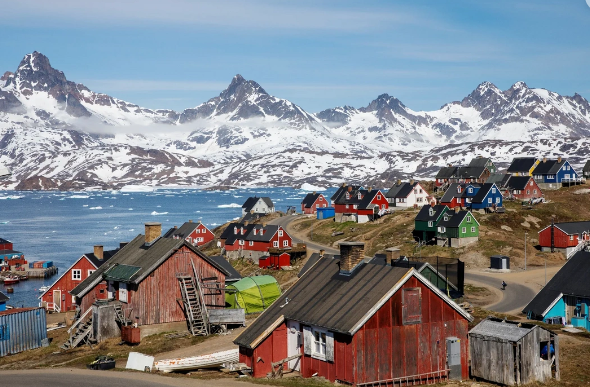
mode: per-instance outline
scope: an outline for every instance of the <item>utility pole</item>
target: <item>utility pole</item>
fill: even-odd
[[[524,269],[526,272],[526,239],[527,233],[525,230],[524,237]]]

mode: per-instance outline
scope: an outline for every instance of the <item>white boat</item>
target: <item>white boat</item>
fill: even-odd
[[[40,293],[43,293],[47,291],[50,287],[48,286],[42,286],[38,289]]]
[[[221,368],[228,364],[238,363],[239,359],[239,349],[233,349],[231,350],[223,351],[201,356],[161,360],[154,363],[154,367],[158,370],[163,372],[184,371],[208,368]]]

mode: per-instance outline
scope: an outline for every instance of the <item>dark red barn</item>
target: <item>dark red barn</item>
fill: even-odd
[[[125,314],[131,312],[134,317],[133,321],[140,325],[146,325],[185,321],[186,317],[181,302],[176,301],[182,297],[177,275],[192,275],[194,266],[198,276],[202,278],[214,279],[221,288],[225,288],[225,279],[229,272],[217,262],[206,255],[186,240],[161,237],[161,223],[145,223],[145,235],[139,235],[125,246],[106,263],[99,268],[70,292],[74,296],[83,313],[90,308],[97,299],[105,298],[100,292],[100,286],[107,286],[106,299],[119,301]],[[209,308],[224,307],[225,301],[223,292],[212,290],[204,293],[204,302]]]
[[[330,204],[322,194],[314,192],[312,193],[308,193],[304,198],[301,203],[301,212],[305,214],[313,214],[317,212],[317,208],[323,208],[330,207]]]
[[[543,193],[533,177],[531,176],[511,176],[506,184],[507,196],[515,198],[515,199],[524,200],[543,197]]]
[[[401,383],[405,385],[468,377],[468,323],[473,318],[413,269],[378,265],[364,262],[364,244],[356,242],[341,243],[341,259],[321,258],[287,291],[266,310],[233,342],[240,346],[240,361],[251,367],[253,377],[265,377],[281,361],[287,359],[282,367],[299,371],[303,377],[320,376],[332,381],[355,385],[370,384],[380,381],[381,386]],[[460,370],[449,376],[446,339],[458,341]]]
[[[202,246],[210,242],[215,238],[213,233],[203,224],[199,220],[196,224],[190,219],[189,222],[185,222],[181,227],[175,227],[170,229],[163,237],[169,238],[180,239],[184,239],[195,246]]]

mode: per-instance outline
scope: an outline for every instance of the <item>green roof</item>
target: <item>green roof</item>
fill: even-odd
[[[127,265],[123,264],[119,264],[114,266],[107,270],[104,274],[104,279],[121,282],[130,282],[132,277],[141,269],[140,267]]]

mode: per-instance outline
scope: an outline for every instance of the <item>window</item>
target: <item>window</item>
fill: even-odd
[[[406,288],[402,290],[402,321],[404,325],[421,324],[421,314],[422,310],[421,303],[421,288]]]
[[[277,248],[279,247],[279,243],[278,241],[274,241],[273,243],[273,247]]]
[[[358,207],[359,206],[355,204],[354,206],[353,204],[353,209],[357,209]]]
[[[488,203],[491,204],[492,204],[492,198],[488,198]]]
[[[423,192],[423,190],[421,189],[419,189],[419,193],[422,194]]]
[[[346,199],[350,199],[350,194],[348,193],[346,193],[345,197],[346,195]]]
[[[283,243],[283,247],[287,247],[289,246],[289,242],[288,240],[284,240]]]
[[[573,241],[574,240],[574,236],[572,235],[570,235],[570,241]]]
[[[418,190],[416,189],[414,189],[414,194],[418,194]]]
[[[466,227],[462,227],[462,233],[466,233]]]
[[[283,230],[279,230],[278,233],[278,234],[281,238],[283,235]]]
[[[471,216],[467,216],[466,219],[467,222],[471,222]]]
[[[128,301],[127,284],[122,282],[120,282],[119,285],[119,301],[127,303]]]
[[[381,195],[378,194],[377,196],[377,200],[381,200]]]
[[[313,353],[322,357],[325,357],[326,351],[326,333],[321,331],[315,330],[313,332],[314,342],[313,349]]]
[[[492,193],[495,194],[496,192],[496,188],[492,188]]]
[[[499,204],[500,203],[500,199],[498,196],[496,199],[496,204]]]
[[[249,241],[249,246],[254,246],[254,241]]]
[[[91,276],[92,274],[93,272],[94,274],[95,270],[88,270],[88,272],[87,276]]]
[[[433,221],[429,221],[428,223],[428,227],[433,227]]]
[[[357,196],[359,198],[357,199],[362,199],[362,194],[359,192]]]
[[[79,269],[73,269],[72,272],[72,279],[75,280],[81,280],[81,270]]]
[[[476,232],[476,228],[475,227],[471,227],[471,232],[474,233]]]
[[[473,188],[469,188],[468,191],[469,193],[473,193]]]
[[[429,208],[429,216],[434,216],[434,210],[431,208],[433,207]]]
[[[345,208],[348,209],[349,209],[349,205],[347,204]]]
[[[244,240],[239,240],[239,245],[242,246],[244,245]]]
[[[204,238],[202,237],[198,237],[197,239],[196,237],[197,243],[203,242],[204,240]]]
[[[72,295],[72,304],[75,304],[76,302],[76,296]]]
[[[417,202],[423,202],[423,198],[422,197],[418,197],[417,200]]]
[[[531,181],[530,184],[530,186],[533,186],[533,181]]]
[[[526,193],[527,195],[530,194],[530,190],[526,190]]]
[[[383,205],[382,203],[381,208],[381,209],[385,209],[386,208],[384,203]]]
[[[535,188],[533,191],[533,194],[537,194],[537,190]]]
[[[457,203],[461,203],[461,198],[457,198],[456,201]]]
[[[440,226],[438,229],[440,233],[444,233],[446,230],[447,229],[443,226]]]
[[[444,216],[444,221],[448,221],[449,219],[447,215]]]

